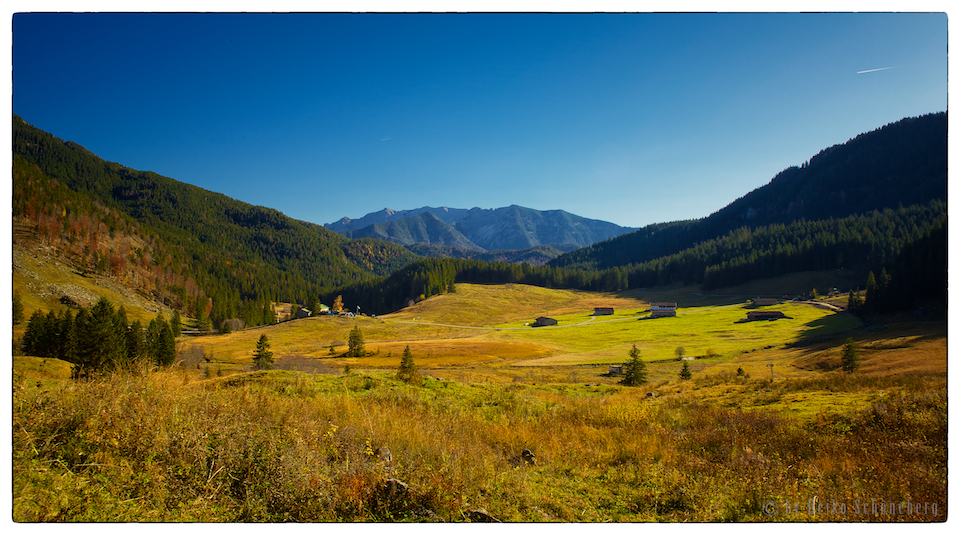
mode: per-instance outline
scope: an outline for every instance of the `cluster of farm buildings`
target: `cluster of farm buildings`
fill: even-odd
[[[678,305],[676,302],[663,302],[655,301],[650,303],[650,318],[676,317]],[[748,310],[746,321],[766,321],[787,318],[781,311],[759,310]],[[779,304],[781,300],[774,298],[756,298],[751,300],[750,308],[774,305]],[[558,324],[557,320],[549,317],[542,316],[535,319],[534,326],[549,326]],[[595,307],[593,315],[598,316],[614,315],[615,311],[613,307]]]

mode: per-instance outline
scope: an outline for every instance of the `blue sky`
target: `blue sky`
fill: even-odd
[[[947,110],[947,14],[844,14],[497,14],[433,15],[311,14],[272,15],[98,14],[20,14],[13,17],[13,112],[40,128],[80,144],[104,158],[272,208],[302,220],[323,224],[380,210],[436,206],[493,208],[515,204],[543,210],[558,209],[627,226],[706,216],[827,147],[905,117]]]

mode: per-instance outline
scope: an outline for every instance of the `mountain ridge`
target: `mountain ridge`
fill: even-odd
[[[774,224],[787,224],[800,220],[815,221],[916,204],[924,205],[933,200],[946,200],[947,178],[947,112],[939,112],[899,120],[822,150],[800,166],[792,166],[777,174],[767,183],[738,198],[712,214],[698,219],[651,224],[631,232],[561,255],[550,262],[550,266],[589,269],[601,269],[645,262],[675,254],[688,247],[723,236],[741,227],[753,229]]]
[[[410,210],[395,210],[388,208],[367,214],[359,219],[345,218],[323,226],[349,237],[369,236],[387,240],[406,246],[417,244],[435,244],[485,252],[508,250],[522,250],[539,246],[576,245],[582,247],[620,235],[634,229],[599,220],[585,218],[562,210],[538,210],[514,204],[506,207],[487,209],[476,207],[469,209],[444,207],[436,208],[427,206]],[[429,231],[424,214],[430,214],[434,219],[429,219]]]

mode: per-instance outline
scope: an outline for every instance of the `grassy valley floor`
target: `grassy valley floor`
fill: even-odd
[[[15,357],[13,408],[13,518],[18,521],[481,521],[772,521],[944,521],[947,514],[946,459],[947,399],[945,322],[894,320],[866,328],[854,317],[801,303],[776,306],[791,319],[744,323],[743,296],[683,303],[677,318],[648,319],[646,296],[555,291],[521,286],[458,285],[458,293],[430,299],[383,318],[312,318],[220,336],[180,339],[181,350],[197,345],[210,360],[162,371],[145,369],[77,383],[69,378],[69,364],[49,359]],[[607,366],[623,361],[633,343],[641,350],[651,382],[636,388],[620,386]],[[252,351],[261,333],[269,336],[278,364],[293,363],[288,369],[250,371]],[[426,378],[422,386],[407,385],[394,378],[401,350],[408,345]],[[860,344],[861,369],[851,375],[840,371],[840,347],[848,336]],[[356,359],[342,357],[350,328],[360,325],[370,356]],[[694,378],[680,381],[676,347],[685,347],[692,372]],[[542,314],[557,318],[558,326],[533,328],[524,325]],[[589,317],[594,306],[614,306],[615,316]]]

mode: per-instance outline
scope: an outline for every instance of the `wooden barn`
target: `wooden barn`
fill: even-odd
[[[650,302],[652,312],[651,317],[655,318],[664,317],[675,317],[677,312],[677,302]]]
[[[594,307],[594,316],[610,315],[614,315],[614,308],[610,307]]]
[[[535,325],[540,326],[544,326],[557,325],[557,320],[552,318],[546,317],[538,317],[536,320]]]
[[[787,317],[780,311],[749,311],[747,314],[748,321],[753,321],[774,320],[783,318]]]

